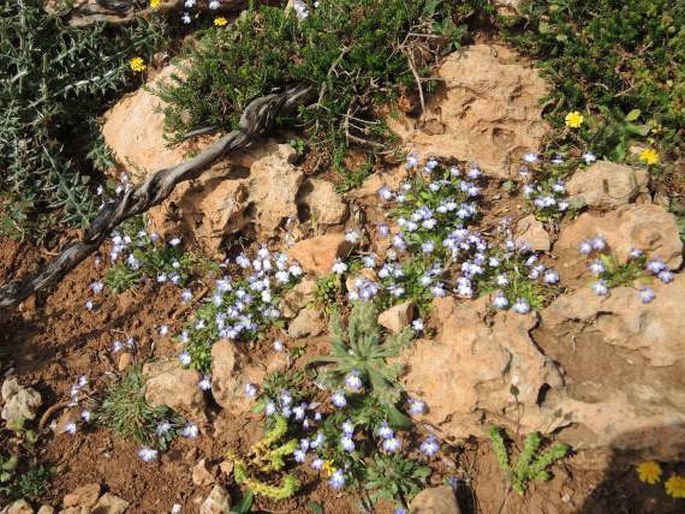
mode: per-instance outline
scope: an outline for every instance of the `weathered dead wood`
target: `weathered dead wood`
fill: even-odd
[[[215,162],[229,153],[245,147],[272,127],[277,114],[307,103],[313,99],[314,91],[312,87],[299,84],[289,88],[281,93],[276,93],[255,99],[247,106],[242,114],[238,129],[218,139],[215,143],[195,157],[174,167],[162,169],[149,176],[143,183],[126,191],[120,199],[106,203],[92,222],[80,241],[73,241],[63,248],[60,254],[56,257],[35,276],[11,283],[0,289],[0,308],[11,307],[24,300],[37,291],[55,284],[87,257],[95,252],[113,230],[128,218],[145,212],[167,198],[178,184],[197,177]]]
[[[143,7],[129,0],[77,0],[73,6],[56,13],[67,19],[70,26],[77,27],[83,27],[98,23],[119,24],[128,23],[137,18],[147,16],[154,12],[161,13],[168,13],[172,11],[183,11],[185,0],[162,0],[154,10],[149,6],[149,2],[145,3]],[[192,10],[198,12],[209,11],[214,14],[236,13],[248,7],[250,0],[222,0],[217,10],[209,10],[207,2],[203,0],[194,6]],[[48,4],[45,9],[55,10]]]

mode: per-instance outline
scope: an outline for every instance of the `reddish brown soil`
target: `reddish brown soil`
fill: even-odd
[[[97,383],[120,373],[110,350],[113,340],[134,337],[138,345],[136,362],[176,354],[171,338],[159,338],[156,328],[167,323],[172,332],[180,327],[191,310],[180,302],[178,288],[146,284],[119,296],[108,294],[99,297],[96,309],[90,313],[83,307],[86,300],[93,297],[88,288],[91,282],[101,278],[104,270],[95,266],[95,258],[89,258],[53,290],[42,294],[0,318],[0,343],[9,355],[1,357],[3,370],[12,367],[22,384],[31,384],[42,393],[44,404],[39,416],[51,405],[68,399],[70,386],[84,373]],[[194,486],[191,477],[192,466],[203,456],[212,465],[220,463],[228,448],[245,448],[259,438],[259,417],[251,415],[237,420],[217,409],[211,413],[213,428],[196,440],[176,439],[157,463],[143,464],[136,455],[137,443],[122,439],[104,428],[94,427],[74,436],[56,435],[48,429],[42,432],[35,452],[39,461],[55,468],[54,478],[43,502],[60,507],[63,496],[83,484],[96,482],[130,502],[129,512],[147,514],[169,512],[174,503],[182,504],[184,513],[198,512],[200,504],[211,488]],[[431,483],[438,484],[448,475],[460,476],[458,495],[464,513],[610,513],[677,512],[675,501],[665,497],[662,487],[640,484],[634,470],[617,457],[608,463],[609,477],[601,467],[595,472],[575,472],[575,456],[556,468],[551,482],[532,486],[525,498],[507,490],[501,470],[487,442],[468,442],[465,447],[445,452]],[[335,494],[312,473],[301,477],[303,484],[302,493],[292,500],[277,503],[258,500],[256,512],[311,512],[310,501],[322,505],[326,513],[357,513],[356,500],[350,493]],[[38,268],[46,257],[32,246],[3,240],[0,245],[0,266],[3,284]],[[257,361],[268,360],[269,337],[249,350],[251,358]],[[327,344],[325,336],[307,343],[307,354],[323,353]],[[241,493],[230,477],[220,476],[218,481],[227,486],[234,499]],[[503,202],[500,210],[516,209],[510,202]],[[393,512],[386,504],[377,510],[380,514]],[[201,282],[194,290],[203,290]]]

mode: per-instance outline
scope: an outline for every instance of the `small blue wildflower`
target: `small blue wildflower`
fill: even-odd
[[[496,309],[500,310],[505,309],[508,307],[509,303],[508,299],[506,297],[502,292],[498,292],[494,297],[492,301],[492,306]]]
[[[353,452],[355,449],[355,444],[351,437],[343,436],[340,441],[341,445],[341,446],[345,451],[349,452]]]
[[[346,420],[341,426],[344,435],[350,437],[353,435],[354,431],[354,425],[351,420]]]
[[[147,447],[142,447],[138,452],[138,456],[145,462],[150,462],[155,461],[158,457],[158,451]]]
[[[589,270],[595,275],[599,275],[605,272],[605,268],[601,260],[594,260],[589,266]]]
[[[293,453],[293,456],[296,462],[301,463],[305,462],[306,458],[306,452],[300,449],[296,449]]]
[[[605,239],[601,236],[597,236],[591,240],[592,247],[594,250],[601,251],[605,249],[607,245]]]
[[[656,259],[655,259],[651,261],[646,265],[646,269],[654,274],[657,274],[667,269],[667,266],[662,262]]]
[[[431,457],[435,455],[439,450],[439,444],[435,436],[431,435],[424,439],[420,445],[419,449],[425,456]]]
[[[589,255],[593,250],[592,242],[587,240],[584,240],[579,244],[578,249],[579,247],[579,252],[584,255]]]
[[[655,292],[652,290],[648,288],[642,288],[639,293],[640,299],[643,304],[647,304],[654,300],[656,296]]]
[[[526,314],[530,312],[531,308],[529,303],[523,298],[518,298],[512,307],[513,311],[520,314]]]
[[[392,199],[393,195],[392,191],[386,186],[382,186],[378,191],[378,193],[381,199],[388,201]]]
[[[187,423],[183,428],[180,433],[183,437],[191,439],[197,438],[199,433],[198,427],[195,424],[191,423]]]
[[[389,453],[393,453],[399,450],[401,446],[400,438],[395,437],[383,440],[382,445],[383,450]]]
[[[256,396],[257,392],[257,388],[254,384],[250,383],[246,383],[244,387],[244,393],[247,398],[253,398]]]
[[[412,415],[420,415],[426,413],[426,405],[424,401],[419,399],[410,399],[409,401],[408,412]]]
[[[585,152],[582,156],[582,158],[586,164],[590,164],[596,161],[598,159],[597,158],[593,153],[589,152]]]
[[[596,282],[591,285],[591,287],[594,293],[600,296],[605,296],[608,292],[608,288],[606,284],[606,281],[602,280]]]
[[[664,270],[658,273],[658,277],[663,283],[667,284],[673,281],[674,277],[674,276],[673,272],[667,269]]]
[[[192,358],[188,351],[183,351],[179,356],[178,358],[180,362],[183,366],[187,366],[191,363],[192,359]]]
[[[334,489],[339,490],[343,488],[345,484],[345,478],[342,470],[336,469],[332,474],[328,481],[329,485]]]
[[[389,426],[387,422],[384,421],[377,430],[376,434],[383,439],[389,439],[394,437],[394,433],[393,429]]]
[[[339,259],[336,259],[336,261],[332,267],[332,272],[338,275],[342,275],[344,273],[348,270],[348,265],[343,262]]]
[[[337,391],[333,393],[331,398],[334,405],[335,406],[339,408],[343,408],[347,405],[347,401],[343,390],[337,390]]]
[[[559,281],[559,275],[557,271],[553,270],[548,270],[544,273],[543,277],[543,281],[547,284],[557,284]]]
[[[208,375],[204,375],[202,379],[198,382],[198,386],[200,390],[205,391],[210,391],[212,386],[211,381],[211,377]]]
[[[361,380],[359,370],[351,370],[345,378],[345,384],[348,389],[354,392],[360,391],[363,385]]]

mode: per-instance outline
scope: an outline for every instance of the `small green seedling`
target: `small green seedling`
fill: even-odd
[[[495,453],[502,469],[505,473],[507,480],[516,492],[524,494],[530,481],[548,481],[551,477],[548,468],[555,463],[568,455],[570,447],[561,443],[556,443],[539,454],[542,438],[538,432],[533,432],[527,435],[524,442],[524,446],[515,465],[511,466],[510,458],[502,431],[497,427],[492,427],[488,433]]]

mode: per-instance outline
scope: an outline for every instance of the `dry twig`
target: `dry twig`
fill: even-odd
[[[290,110],[311,100],[313,91],[310,86],[296,85],[280,93],[276,93],[255,99],[247,106],[242,114],[238,129],[222,137],[208,148],[195,157],[174,167],[162,169],[151,175],[140,185],[125,192],[122,198],[105,204],[80,240],[71,242],[37,275],[12,283],[0,288],[0,308],[12,307],[27,298],[35,292],[50,286],[58,282],[88,256],[95,252],[111,232],[125,220],[142,213],[159,204],[169,196],[177,184],[197,177],[215,162],[230,152],[246,147],[256,138],[271,128],[277,115],[281,112]]]

